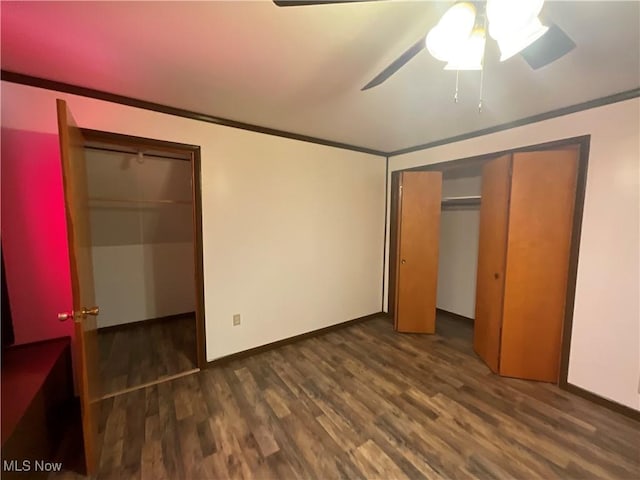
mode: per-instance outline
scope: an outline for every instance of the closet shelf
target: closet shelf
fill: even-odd
[[[469,206],[480,205],[481,201],[481,196],[460,196],[458,197],[444,197],[441,202],[442,207],[455,206]]]
[[[192,201],[188,200],[157,199],[150,200],[140,199],[123,199],[103,197],[90,197],[88,201],[93,202],[120,203],[124,203],[131,204],[129,203],[142,204],[178,204],[191,205]]]

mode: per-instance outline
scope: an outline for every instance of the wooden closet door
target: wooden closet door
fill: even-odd
[[[474,350],[496,374],[499,370],[503,302],[509,207],[509,200],[511,184],[511,168],[512,158],[510,154],[488,162],[483,168],[480,216],[479,248],[477,274],[476,303],[474,326]]]
[[[95,303],[95,294],[91,234],[89,219],[88,192],[86,166],[84,151],[85,141],[65,101],[57,99],[57,112],[66,216],[73,306],[73,312],[59,314],[58,319],[62,321],[73,319],[75,328],[74,349],[74,356],[80,401],[86,470],[87,475],[92,476],[97,472],[101,453],[101,438],[99,434],[100,405],[102,393],[99,367],[97,331],[97,317],[99,310]]]
[[[442,176],[441,172],[402,172],[399,181],[399,208],[397,242],[398,248],[396,267],[396,281],[394,319],[395,329],[400,332],[423,333],[435,333],[435,323],[438,265],[438,254],[441,202]]]
[[[500,373],[506,376],[535,380],[554,382],[558,380],[571,242],[579,149],[573,148],[564,150],[514,153],[510,212]]]

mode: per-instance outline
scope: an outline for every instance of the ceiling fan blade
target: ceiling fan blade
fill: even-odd
[[[520,52],[529,65],[535,70],[547,65],[558,59],[568,53],[576,47],[575,43],[564,31],[554,24],[550,24],[548,31],[539,39]]]
[[[421,38],[400,56],[361,89],[361,91],[364,91],[379,85],[385,81],[395,73],[421,51],[425,48],[425,39]]]
[[[278,7],[304,6],[319,5],[328,4],[351,3],[371,2],[376,1],[382,1],[380,0],[272,0]]]

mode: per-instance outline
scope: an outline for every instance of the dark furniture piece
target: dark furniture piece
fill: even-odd
[[[73,380],[69,337],[56,339],[5,348],[2,353],[1,380],[1,411],[2,463],[3,467],[15,459],[10,472],[3,469],[2,478],[25,478],[24,467],[28,468],[30,478],[49,474],[35,471],[35,461],[53,462],[69,426],[74,420],[74,403]],[[14,471],[18,468],[23,468],[23,473]]]

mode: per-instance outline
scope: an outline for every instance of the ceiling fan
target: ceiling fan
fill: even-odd
[[[549,64],[571,51],[577,45],[558,26],[549,21],[549,26],[543,26],[538,17],[545,0],[487,0],[486,2],[472,1],[457,1],[443,15],[436,26],[429,31],[425,38],[421,38],[368,83],[361,90],[367,90],[384,82],[421,51],[425,48],[437,59],[446,62],[445,70],[482,70],[487,32],[499,45],[502,62],[519,53],[534,70]],[[278,7],[306,6],[328,4],[369,2],[382,0],[273,0]]]

